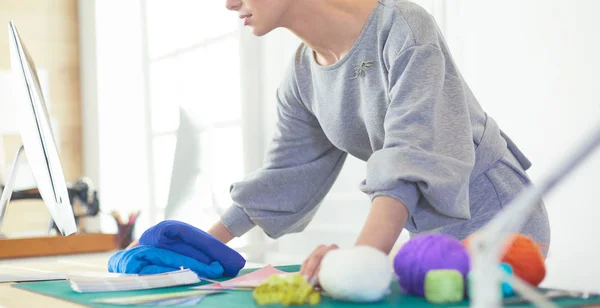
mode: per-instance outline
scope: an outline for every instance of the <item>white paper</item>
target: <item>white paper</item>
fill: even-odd
[[[25,272],[16,274],[14,273],[10,273],[6,274],[0,273],[0,283],[11,282],[27,282],[36,281],[59,280],[67,280],[67,273],[43,272]]]
[[[122,275],[118,277],[99,277],[84,275],[85,276],[69,275],[66,277],[70,280],[71,288],[75,291],[80,293],[91,292],[106,292],[119,291],[138,290],[169,287],[193,284],[200,282],[200,280],[194,272],[188,269],[166,273],[147,275]]]
[[[129,276],[126,274],[115,273],[107,272],[103,272],[83,271],[78,271],[76,272],[69,272],[69,276],[72,277],[96,278],[113,278],[118,277]]]

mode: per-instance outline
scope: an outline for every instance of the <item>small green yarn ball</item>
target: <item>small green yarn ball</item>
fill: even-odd
[[[426,274],[424,286],[425,297],[429,302],[437,304],[447,304],[460,302],[464,299],[465,291],[465,287],[462,274],[456,270],[431,270]]]

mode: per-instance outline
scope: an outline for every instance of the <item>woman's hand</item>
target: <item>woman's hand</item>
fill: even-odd
[[[321,261],[328,252],[340,248],[334,244],[329,246],[321,245],[316,248],[303,263],[300,272],[312,285],[318,285],[318,275],[320,268]]]
[[[408,216],[408,212],[403,203],[390,197],[381,196],[374,199],[368,218],[355,244],[356,246],[363,245],[369,246],[377,249],[387,254],[389,253],[404,226]],[[339,248],[337,245],[320,245],[312,252],[302,265],[300,273],[305,276],[310,283],[314,285],[318,284],[318,275],[323,257],[330,251]]]
[[[131,242],[126,248],[126,249],[130,249],[135,247],[138,246],[139,243],[138,240],[135,240]]]

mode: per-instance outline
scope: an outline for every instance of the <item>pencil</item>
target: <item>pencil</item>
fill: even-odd
[[[111,211],[111,215],[112,215],[119,225],[121,225],[125,224],[120,215],[116,210],[112,210],[114,211]]]

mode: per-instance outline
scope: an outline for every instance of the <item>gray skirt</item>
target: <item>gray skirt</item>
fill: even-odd
[[[470,201],[471,219],[465,222],[418,233],[410,233],[411,237],[426,234],[446,234],[462,240],[477,231],[499,213],[527,186],[532,185],[531,180],[511,151],[507,150],[505,155],[496,164],[473,181],[478,184],[471,186],[469,191]],[[531,237],[541,247],[543,255],[547,256],[551,241],[551,233],[549,219],[545,204],[542,199],[518,233]]]

